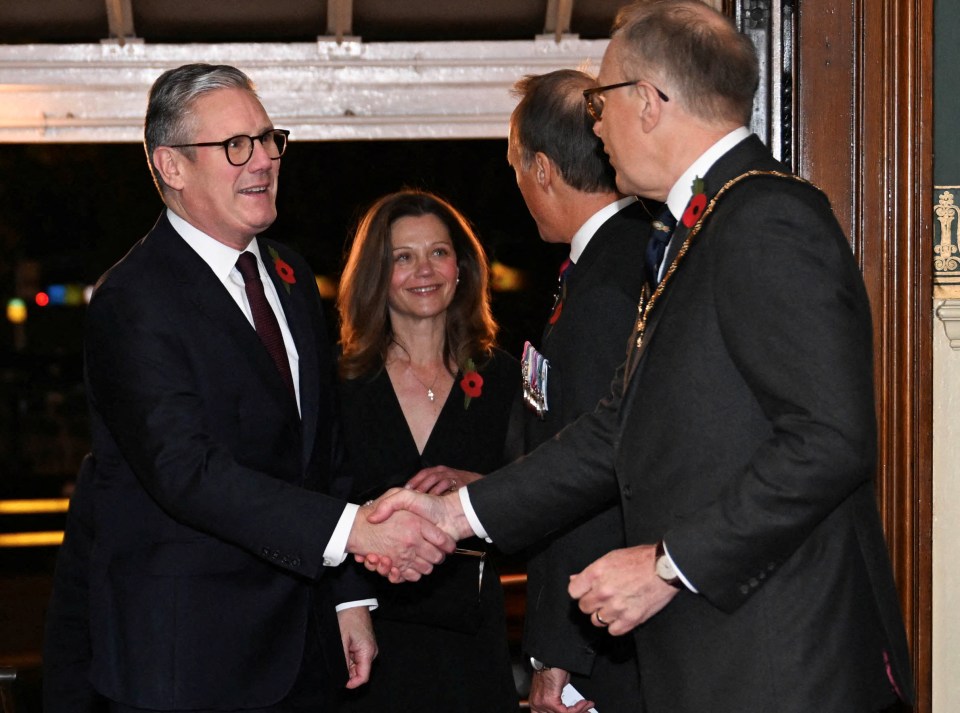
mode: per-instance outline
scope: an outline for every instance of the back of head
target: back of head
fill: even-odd
[[[759,67],[755,48],[749,38],[739,32],[728,18],[698,0],[640,0],[619,11],[613,27],[613,38],[620,40],[620,56],[626,79],[652,79],[651,75],[661,78],[673,89],[677,100],[689,114],[707,121],[749,125],[754,97],[759,81]]]
[[[526,76],[515,84],[513,92],[520,99],[511,117],[510,146],[525,168],[529,167],[536,153],[542,152],[555,164],[567,185],[577,190],[591,193],[616,191],[615,173],[603,151],[602,144],[593,131],[593,121],[587,111],[582,91],[595,86],[595,79],[584,72],[563,68],[546,74]]]
[[[198,98],[208,92],[220,89],[241,89],[255,95],[255,88],[248,76],[238,69],[228,65],[214,65],[197,63],[184,65],[164,72],[154,83],[150,91],[145,121],[144,144],[150,169],[159,191],[163,194],[164,185],[153,161],[153,152],[158,147],[192,142],[195,123],[192,111],[194,104]],[[185,152],[194,151],[188,147]]]
[[[450,203],[436,194],[416,189],[405,189],[381,197],[366,212],[358,224],[340,283],[337,302],[341,325],[340,340],[342,350],[340,373],[345,378],[353,378],[374,372],[383,365],[393,333],[388,309],[393,263],[392,226],[400,218],[432,215],[439,219],[448,231],[457,257],[458,283],[446,316],[446,357],[462,366],[468,357],[479,361],[488,355],[496,340],[497,326],[492,315],[489,290],[489,264],[482,246],[468,220]]]

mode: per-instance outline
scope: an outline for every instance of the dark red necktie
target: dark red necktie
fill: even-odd
[[[296,396],[289,362],[277,317],[266,298],[255,255],[250,252],[243,252],[238,259],[236,265],[244,280],[245,289],[258,336],[273,360],[291,394]]]

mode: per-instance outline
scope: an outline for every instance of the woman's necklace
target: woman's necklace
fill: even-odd
[[[441,372],[440,368],[435,371],[433,379],[429,385],[428,385],[418,376],[410,359],[409,353],[406,348],[395,339],[390,339],[400,349],[407,354],[407,368],[409,372],[415,379],[426,391],[426,396],[431,403],[435,402],[436,395],[433,389],[439,378]]]
[[[421,380],[414,370],[412,364],[409,364],[408,368],[410,372],[414,377],[426,390],[426,395],[430,402],[435,402],[435,394],[432,387],[435,385],[440,374],[439,371],[436,372],[432,381],[429,386]]]

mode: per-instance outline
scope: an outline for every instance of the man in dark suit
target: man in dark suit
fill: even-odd
[[[385,546],[424,574],[452,548],[452,539],[419,518],[377,529],[342,499],[349,485],[336,478],[333,361],[313,273],[304,260],[282,244],[256,237],[274,222],[279,160],[287,146],[287,132],[274,127],[245,74],[228,66],[188,65],[163,73],[151,90],[145,125],[146,154],[166,208],[154,228],[100,279],[86,317],[85,364],[94,454],[92,543],[87,564],[90,650],[89,681],[115,711],[334,711],[336,690],[365,683],[376,651],[365,590],[350,579],[328,576],[348,553],[361,554]],[[47,635],[48,647],[68,646],[77,639],[76,629],[55,629]]]
[[[45,713],[107,713],[107,701],[94,690],[88,680],[91,657],[89,610],[89,576],[88,569],[94,537],[95,506],[93,500],[94,457],[88,453],[82,461],[70,500],[70,504],[63,541],[59,550],[53,578],[53,592],[45,616],[45,636],[50,638],[44,642],[42,683]]]
[[[635,267],[642,263],[650,226],[646,205],[617,191],[614,174],[593,131],[581,92],[595,85],[593,77],[580,71],[566,69],[519,80],[513,92],[521,98],[511,117],[508,159],[516,174],[518,186],[545,242],[571,245],[555,304],[536,352],[529,347],[525,353],[525,392],[533,409],[525,424],[525,452],[531,451],[581,415],[592,410],[609,391],[609,383],[625,355],[627,339],[634,323],[644,277]],[[639,694],[635,653],[629,639],[610,637],[590,626],[565,591],[570,577],[610,550],[625,546],[620,506],[613,500],[603,512],[582,518],[531,551],[527,564],[527,600],[523,643],[534,669],[529,698],[531,709],[537,713],[580,713],[592,702],[602,712],[635,711]],[[537,353],[548,361],[545,400],[529,377],[536,372]],[[562,693],[568,682],[587,699],[569,707],[562,702]]]
[[[622,10],[588,102],[622,191],[665,201],[680,223],[659,266],[653,254],[651,293],[642,305],[632,350],[609,400],[525,459],[443,499],[404,491],[380,504],[374,521],[400,506],[414,508],[456,535],[483,534],[508,551],[528,545],[619,494],[629,547],[609,552],[571,579],[568,591],[594,625],[614,635],[632,634],[638,650],[643,703],[652,713],[718,710],[742,713],[845,713],[883,710],[914,695],[903,624],[876,505],[873,483],[876,447],[870,309],[858,266],[825,197],[818,189],[790,175],[746,129],[758,75],[754,47],[727,19],[697,0],[647,0]],[[367,562],[396,579],[404,572],[380,557]]]

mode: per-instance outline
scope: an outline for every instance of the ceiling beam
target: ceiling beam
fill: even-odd
[[[105,0],[109,30],[109,39],[120,41],[121,45],[125,40],[136,38],[131,0]]]
[[[346,39],[340,44],[331,39],[310,43],[152,44],[148,43],[0,46],[0,143],[141,142],[147,94],[154,79],[167,69],[191,62],[227,63],[246,71],[256,84],[261,100],[277,126],[290,129],[295,140],[503,138],[516,101],[509,90],[521,76],[590,64],[599,65],[607,40],[581,40],[567,35],[558,43],[550,36],[521,41],[363,43]]]
[[[570,32],[573,4],[573,0],[548,0],[544,30],[544,34],[553,34],[556,42],[560,42],[564,35]]]
[[[352,0],[328,0],[327,7],[327,35],[334,38],[337,43],[342,43],[344,38],[352,35]]]

